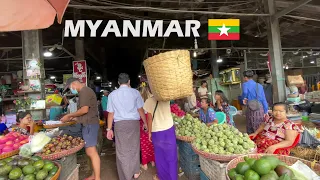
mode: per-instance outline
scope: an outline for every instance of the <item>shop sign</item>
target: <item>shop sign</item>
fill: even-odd
[[[80,82],[85,84],[86,86],[87,84],[87,68],[86,61],[84,60],[80,60],[82,61],[73,61],[73,76],[74,78],[78,78]]]
[[[69,78],[73,77],[73,74],[63,74],[63,84],[66,84],[66,82]]]

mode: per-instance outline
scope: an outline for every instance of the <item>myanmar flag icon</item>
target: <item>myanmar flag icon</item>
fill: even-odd
[[[208,19],[208,40],[240,40],[240,20],[238,19]]]

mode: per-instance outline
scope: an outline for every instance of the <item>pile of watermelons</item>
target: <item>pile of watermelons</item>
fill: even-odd
[[[19,156],[14,156],[16,157],[11,157],[1,160],[0,161],[0,180],[49,180],[57,173],[58,169],[58,168],[52,161],[46,160],[42,160],[41,157],[36,156],[30,157],[32,158],[27,158]]]

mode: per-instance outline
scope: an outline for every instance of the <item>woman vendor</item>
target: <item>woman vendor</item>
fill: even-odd
[[[235,126],[235,125],[234,121],[231,121],[229,113],[230,108],[228,102],[228,100],[223,92],[224,91],[218,90],[217,90],[214,97],[216,101],[215,106],[215,111],[218,112],[218,111],[223,112],[226,114],[226,122],[230,125]]]
[[[254,133],[249,135],[251,139],[254,139],[258,149],[258,153],[266,153],[273,154],[277,149],[282,148],[290,147],[294,142],[297,136],[301,131],[297,125],[288,120],[286,114],[288,110],[286,103],[274,103],[272,110],[273,117],[267,120],[263,123],[260,126]],[[277,154],[289,155],[290,151],[286,149],[282,149],[277,151]]]
[[[33,135],[34,133],[34,120],[33,122],[32,117],[30,113],[31,112],[19,112],[18,114],[17,121],[17,125],[18,126],[14,127],[14,131],[26,135]]]
[[[200,120],[208,126],[212,125],[213,124],[217,124],[218,122],[218,120],[216,118],[215,111],[209,106],[210,104],[210,100],[208,98],[205,98],[201,99],[201,108],[199,112],[200,116]]]

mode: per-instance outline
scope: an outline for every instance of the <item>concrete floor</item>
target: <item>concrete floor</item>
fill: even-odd
[[[110,141],[106,141],[103,148],[102,152],[101,161],[101,174],[102,180],[118,180],[118,178],[116,164],[115,150],[116,149],[112,148],[112,144]],[[83,180],[90,175],[91,172],[89,167],[87,164],[86,155],[82,155],[78,156],[78,164],[80,164],[79,176],[79,180]],[[246,132],[246,123],[245,118],[244,116],[236,115],[234,118],[234,120],[238,129],[242,132]],[[153,169],[150,164],[148,171],[143,171],[143,172],[140,177],[139,180],[152,180],[153,175],[157,172],[156,171],[154,167]],[[181,176],[179,180],[187,180],[186,176]]]

